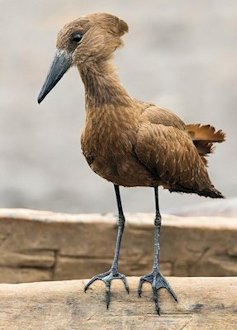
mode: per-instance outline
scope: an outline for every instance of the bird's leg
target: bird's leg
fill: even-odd
[[[156,214],[154,224],[155,225],[154,236],[154,258],[153,269],[152,273],[149,274],[141,277],[139,282],[138,291],[138,295],[141,296],[142,288],[144,282],[148,282],[151,284],[153,293],[153,298],[155,303],[155,307],[158,314],[160,315],[160,308],[158,298],[158,290],[161,288],[165,288],[169,292],[176,302],[177,302],[177,298],[174,292],[166,280],[160,272],[159,269],[159,256],[160,244],[159,246],[160,241],[161,219],[160,211],[159,210],[158,191],[158,187],[155,187],[155,194]]]
[[[100,280],[104,282],[106,286],[106,301],[107,309],[108,309],[110,302],[110,293],[111,281],[115,279],[121,279],[128,293],[129,293],[129,289],[127,281],[125,275],[122,274],[118,272],[118,262],[119,256],[122,237],[124,229],[125,219],[123,211],[122,206],[120,195],[119,187],[118,185],[114,185],[115,190],[118,209],[119,214],[118,219],[118,229],[116,242],[115,251],[113,262],[111,267],[110,270],[104,273],[96,275],[86,284],[85,288],[85,292],[92,283],[97,280]]]

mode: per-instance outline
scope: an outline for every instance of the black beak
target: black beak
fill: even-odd
[[[58,82],[70,67],[72,63],[72,58],[71,54],[64,50],[57,50],[54,59],[52,63],[48,74],[37,99],[38,103],[41,103],[42,101]]]

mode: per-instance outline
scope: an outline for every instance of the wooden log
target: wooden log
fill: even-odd
[[[50,330],[81,329],[79,330],[102,329],[166,329],[170,330],[175,329],[206,329],[221,330],[236,329],[237,319],[237,281],[237,277],[215,278],[168,278],[169,282],[178,296],[179,302],[175,303],[164,289],[159,290],[159,296],[161,307],[161,316],[156,315],[149,284],[145,285],[142,297],[138,297],[136,291],[138,283],[138,278],[132,277],[128,279],[131,294],[126,293],[120,281],[113,281],[111,303],[109,310],[106,310],[105,301],[105,290],[102,282],[94,283],[87,293],[83,293],[85,280],[71,281],[30,283],[24,284],[0,284],[0,298],[1,304],[0,315],[0,329],[26,330],[31,329]]]
[[[11,283],[27,282],[49,280],[58,280],[88,278],[97,273],[102,272],[110,268],[113,257],[116,234],[116,223],[115,216],[111,214],[102,215],[96,214],[65,214],[41,211],[9,209],[0,209],[0,282]],[[237,247],[236,243],[237,231],[237,218],[215,217],[181,217],[164,215],[161,237],[161,249],[160,258],[162,271],[165,275],[180,276],[237,276]],[[127,275],[137,276],[150,272],[153,259],[153,214],[128,214],[120,258],[120,271]]]

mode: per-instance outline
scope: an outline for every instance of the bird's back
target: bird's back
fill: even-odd
[[[205,156],[213,150],[213,142],[224,142],[224,133],[221,131],[216,132],[212,126],[199,124],[185,125],[183,121],[176,115],[169,111],[150,104],[149,105],[144,103],[144,107],[141,113],[141,124],[137,136],[137,141],[135,151],[138,158],[152,173],[156,173],[163,186],[172,191],[191,193],[195,193],[208,197],[219,198],[223,197],[220,192],[215,189],[211,182],[207,172]]]

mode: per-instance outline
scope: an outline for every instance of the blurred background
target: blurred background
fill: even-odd
[[[121,80],[131,95],[139,99],[153,102],[163,107],[171,109],[187,123],[209,123],[224,130],[227,135],[227,142],[217,146],[215,153],[209,160],[209,173],[216,187],[236,206],[237,184],[236,166],[237,72],[237,2],[233,0],[202,0],[198,1],[182,0],[174,1],[156,0],[105,1],[61,0],[30,0],[12,1],[0,0],[0,78],[1,82],[0,97],[0,207],[17,207],[69,212],[107,212],[116,210],[113,186],[92,172],[89,168],[80,150],[80,136],[84,122],[84,90],[76,68],[70,70],[40,106],[35,101],[44,80],[55,51],[55,42],[58,30],[66,23],[87,13],[103,11],[117,15],[128,23],[130,28],[129,34],[124,37],[125,47],[117,52],[116,60]],[[122,188],[122,197],[125,211],[154,211],[153,190],[146,188]],[[193,208],[216,202],[196,196],[172,194],[163,190],[160,195],[161,212],[177,212],[188,206]]]

